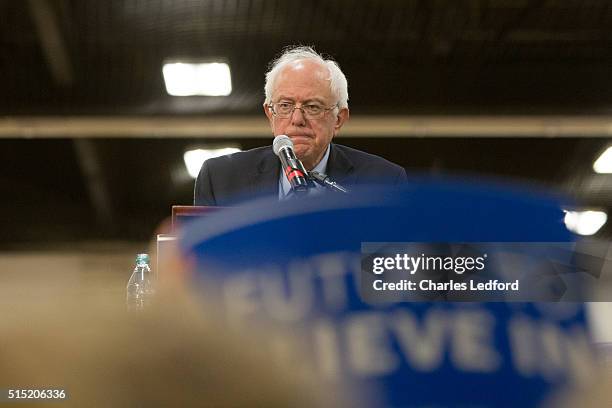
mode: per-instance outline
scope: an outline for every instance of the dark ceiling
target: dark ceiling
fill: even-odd
[[[309,44],[338,60],[349,80],[351,115],[444,115],[448,114],[491,115],[573,114],[605,116],[612,113],[612,2],[600,0],[513,1],[509,0],[334,1],[186,0],[0,0],[0,118],[95,116],[101,118],[125,116],[142,118],[229,115],[261,115],[264,73],[268,63],[286,44]],[[96,239],[142,240],[150,238],[156,225],[169,214],[171,204],[190,204],[193,182],[185,173],[181,155],[188,146],[229,141],[192,138],[93,138],[85,132],[77,138],[27,139],[18,134],[0,139],[0,188],[4,195],[0,208],[5,226],[0,233],[0,248],[18,247]],[[570,193],[586,205],[605,208],[612,214],[612,175],[593,175],[591,162],[611,141],[609,137],[583,138],[578,130],[574,138],[512,137],[511,130],[507,138],[376,138],[344,138],[341,143],[384,156],[414,172],[500,176]],[[201,58],[221,57],[230,62],[234,92],[228,97],[170,97],[165,91],[161,71],[163,60],[180,57]],[[258,134],[254,137],[228,138],[246,148],[270,144]],[[601,236],[612,237],[610,222]]]
[[[316,45],[319,50],[335,57],[349,76],[352,108],[358,113],[533,112],[609,112],[612,105],[612,8],[607,0],[405,0],[395,1],[339,0],[281,1],[249,0],[1,0],[0,5],[0,68],[3,75],[0,111],[6,114],[59,113],[167,114],[244,113],[259,112],[265,67],[285,45],[299,43]],[[234,91],[228,98],[198,98],[190,104],[165,95],[161,71],[163,60],[175,57],[224,57],[231,65]]]

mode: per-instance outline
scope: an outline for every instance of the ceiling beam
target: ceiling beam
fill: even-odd
[[[50,0],[28,0],[28,7],[35,26],[38,37],[43,53],[52,76],[56,83],[61,86],[70,86],[73,82],[73,72],[69,56],[64,42],[62,38],[61,31],[58,22],[57,16],[52,7]]]
[[[267,120],[263,116],[224,116],[199,118],[122,116],[90,117],[40,117],[32,116],[0,117],[0,138],[194,138],[251,138],[270,137],[271,133]],[[354,116],[341,131],[341,137],[603,137],[608,138],[612,136],[612,116],[549,116]]]

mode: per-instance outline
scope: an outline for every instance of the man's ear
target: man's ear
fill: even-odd
[[[349,109],[347,108],[343,108],[339,110],[339,111],[336,118],[336,122],[334,126],[334,135],[336,135],[344,124],[349,118]]]
[[[271,122],[272,122],[272,118],[273,114],[272,114],[271,110],[266,102],[264,102],[263,105],[264,112],[269,120]]]

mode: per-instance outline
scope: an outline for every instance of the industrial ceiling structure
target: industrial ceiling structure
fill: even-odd
[[[612,175],[593,173],[592,162],[612,141],[612,2],[601,0],[361,0],[266,1],[262,0],[0,0],[0,184],[5,198],[0,204],[5,226],[0,233],[0,248],[68,243],[77,240],[147,240],[173,204],[190,204],[193,184],[182,163],[183,152],[189,147],[235,143],[244,149],[269,144],[270,136],[262,111],[264,75],[269,62],[288,44],[306,44],[336,59],[348,77],[352,120],[339,142],[379,154],[406,167],[412,173],[498,177],[569,194],[585,207],[605,209],[612,215]],[[161,69],[165,61],[178,59],[223,60],[231,68],[232,92],[229,96],[174,97],[167,94]],[[612,233],[609,221],[599,235],[610,238]]]

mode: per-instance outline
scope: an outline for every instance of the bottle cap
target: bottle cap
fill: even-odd
[[[136,259],[136,263],[144,263],[149,264],[150,258],[149,260],[149,255],[145,253],[140,253],[142,254],[137,254]]]

